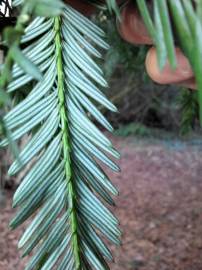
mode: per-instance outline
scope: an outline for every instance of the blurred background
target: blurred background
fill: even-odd
[[[121,174],[110,174],[113,182],[118,186],[120,193],[115,211],[119,219],[123,233],[123,243],[121,248],[112,247],[116,263],[110,267],[114,270],[202,270],[202,183],[201,179],[202,171],[202,138],[198,123],[198,106],[196,98],[196,92],[174,86],[160,86],[152,82],[147,75],[144,68],[144,64],[147,47],[135,47],[122,40],[117,33],[116,22],[107,18],[106,14],[102,13],[94,19],[106,30],[108,42],[111,46],[110,50],[104,53],[104,71],[111,87],[103,90],[118,108],[120,113],[112,114],[101,109],[112,123],[115,129],[113,136],[109,135],[122,156],[120,163],[122,170]],[[12,159],[8,150],[0,150],[0,180],[1,184],[0,199],[0,270],[22,270],[25,261],[19,259],[20,254],[17,250],[17,241],[21,234],[23,229],[12,232],[8,230],[8,224],[14,212],[11,208],[13,194],[20,181],[22,174],[16,178],[8,178],[6,172]]]

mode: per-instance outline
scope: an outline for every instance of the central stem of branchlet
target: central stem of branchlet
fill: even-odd
[[[74,254],[75,260],[75,270],[79,270],[81,265],[80,260],[79,242],[78,235],[78,224],[76,210],[76,204],[75,206],[76,199],[73,180],[71,169],[70,147],[69,136],[68,121],[67,112],[65,104],[65,96],[64,79],[63,64],[62,49],[61,26],[61,17],[56,17],[55,20],[55,30],[56,34],[55,38],[56,48],[57,70],[57,78],[59,103],[60,117],[62,134],[63,154],[64,163],[65,169],[66,179],[68,186],[68,192],[67,190],[68,198],[68,208],[70,211],[70,224],[72,235],[72,246]]]

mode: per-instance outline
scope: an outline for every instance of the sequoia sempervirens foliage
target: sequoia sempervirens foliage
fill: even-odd
[[[19,140],[26,134],[30,135],[29,140],[21,151],[9,170],[9,175],[15,175],[34,159],[32,167],[22,181],[14,196],[13,207],[18,207],[18,212],[10,224],[11,228],[16,228],[30,218],[30,223],[21,238],[18,245],[22,250],[23,257],[33,253],[26,269],[80,269],[108,269],[107,260],[112,262],[112,255],[102,238],[104,237],[115,244],[120,244],[120,237],[119,222],[106,205],[114,205],[112,195],[118,195],[117,191],[102,168],[101,162],[117,172],[119,168],[110,157],[119,158],[119,154],[113,147],[111,143],[95,124],[97,122],[109,131],[114,129],[97,108],[100,104],[110,110],[115,112],[116,108],[105,96],[98,87],[107,87],[102,70],[96,63],[95,58],[102,58],[98,48],[107,49],[104,32],[85,17],[68,5],[59,1],[41,0],[36,4],[31,1],[21,1],[17,0],[12,3],[21,10],[15,29],[8,28],[5,33],[8,50],[1,76],[1,88],[6,90],[11,96],[24,90],[25,97],[8,112],[3,120],[11,135],[13,141]],[[1,141],[1,146],[6,146],[10,141],[6,138]],[[12,40],[12,35],[16,35],[16,41]],[[12,65],[12,69],[9,75],[8,71]]]

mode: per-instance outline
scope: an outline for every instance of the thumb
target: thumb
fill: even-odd
[[[177,69],[173,70],[168,62],[166,64],[162,71],[159,68],[156,49],[154,47],[149,50],[149,51],[146,58],[146,68],[149,75],[155,82],[162,84],[168,84],[177,83],[188,80],[194,77],[194,75],[191,67],[188,61],[188,60],[184,55],[179,48],[176,48]]]

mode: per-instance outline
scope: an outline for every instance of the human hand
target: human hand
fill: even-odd
[[[196,89],[196,85],[194,75],[191,67],[187,59],[179,48],[176,48],[177,67],[174,71],[168,62],[166,64],[163,70],[161,72],[158,65],[157,57],[157,53],[155,47],[153,47],[153,43],[141,18],[140,15],[131,0],[122,10],[122,20],[118,27],[121,35],[123,39],[133,44],[146,44],[152,46],[148,51],[145,64],[146,64],[146,69],[150,77],[156,82],[162,84],[178,84],[192,89]]]
[[[160,84],[178,84],[192,89],[196,89],[196,84],[193,72],[191,67],[187,59],[179,48],[176,47],[177,68],[174,70],[171,68],[169,63],[167,62],[163,70],[160,70],[157,59],[157,53],[152,41],[149,35],[142,19],[140,15],[133,2],[129,1],[123,8],[121,12],[122,19],[118,27],[120,34],[124,40],[135,45],[140,44],[145,44],[153,46],[148,51],[145,63],[148,74],[152,80]],[[66,0],[67,4],[68,3],[81,12],[87,15],[91,14],[96,10],[92,5],[88,4],[81,0]],[[123,1],[122,0],[117,1]]]

